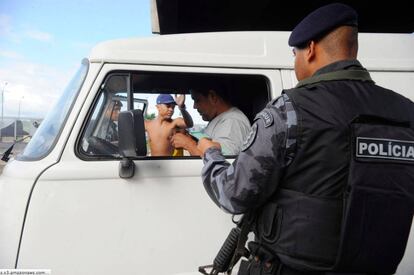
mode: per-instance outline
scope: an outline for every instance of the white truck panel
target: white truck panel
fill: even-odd
[[[214,205],[206,195],[199,176],[202,165],[200,158],[195,160],[157,161],[136,161],[137,173],[133,179],[127,180],[118,178],[118,161],[105,161],[98,164],[93,162],[63,161],[47,170],[38,182],[30,204],[19,262],[19,268],[47,268],[58,274],[172,274],[195,271],[198,266],[210,263],[231,228],[230,216],[224,213]]]

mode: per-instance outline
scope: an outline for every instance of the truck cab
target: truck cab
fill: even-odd
[[[233,225],[230,217],[211,202],[202,185],[200,174],[203,164],[201,158],[185,154],[181,156],[151,156],[150,149],[145,156],[134,159],[135,171],[131,178],[119,177],[119,167],[122,157],[118,149],[119,136],[116,131],[117,123],[114,112],[140,109],[147,120],[156,115],[155,99],[158,94],[186,94],[186,104],[196,124],[188,131],[195,136],[206,124],[193,107],[190,91],[196,85],[212,85],[220,82],[229,92],[232,103],[245,113],[251,122],[270,100],[280,95],[282,90],[294,87],[297,82],[293,69],[293,56],[287,44],[289,32],[225,32],[218,33],[180,34],[109,41],[97,45],[88,57],[82,61],[79,69],[56,104],[49,113],[23,152],[7,164],[0,179],[0,268],[28,268],[49,269],[55,274],[197,274],[197,267],[211,262]],[[414,100],[414,38],[408,34],[360,34],[359,60],[371,73],[373,80]],[[397,274],[407,275],[414,273],[414,264],[408,260],[414,256],[414,234],[411,229],[411,237]],[[236,155],[226,155],[228,161],[233,161]]]

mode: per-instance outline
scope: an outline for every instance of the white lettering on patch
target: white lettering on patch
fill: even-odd
[[[364,137],[357,137],[356,148],[356,157],[361,158],[369,158],[397,160],[414,162],[414,141],[399,140],[389,139],[376,138]]]

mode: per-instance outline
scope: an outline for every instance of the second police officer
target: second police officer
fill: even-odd
[[[292,30],[288,44],[293,47],[295,58],[295,72],[299,82],[295,88],[283,91],[282,95],[271,102],[256,117],[250,133],[243,146],[242,152],[232,164],[228,163],[220,152],[218,144],[206,139],[200,140],[198,147],[203,153],[204,165],[202,172],[203,183],[209,195],[216,204],[227,212],[235,214],[254,212],[255,221],[252,227],[255,234],[255,241],[248,244],[252,256],[248,265],[240,274],[375,274],[393,274],[403,256],[413,216],[414,178],[414,105],[410,100],[390,90],[377,86],[366,69],[357,60],[358,43],[357,12],[347,5],[337,3],[324,6],[309,14]]]

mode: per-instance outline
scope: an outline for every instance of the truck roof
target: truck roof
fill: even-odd
[[[268,69],[285,68],[293,68],[293,53],[287,43],[290,32],[269,32],[233,32],[199,33],[164,35],[155,35],[150,37],[121,39],[102,42],[93,48],[89,58],[91,62],[166,65],[174,65],[210,67],[245,68],[264,68]],[[359,33],[359,51],[358,58],[365,67],[370,70],[414,71],[414,34],[395,34]]]

